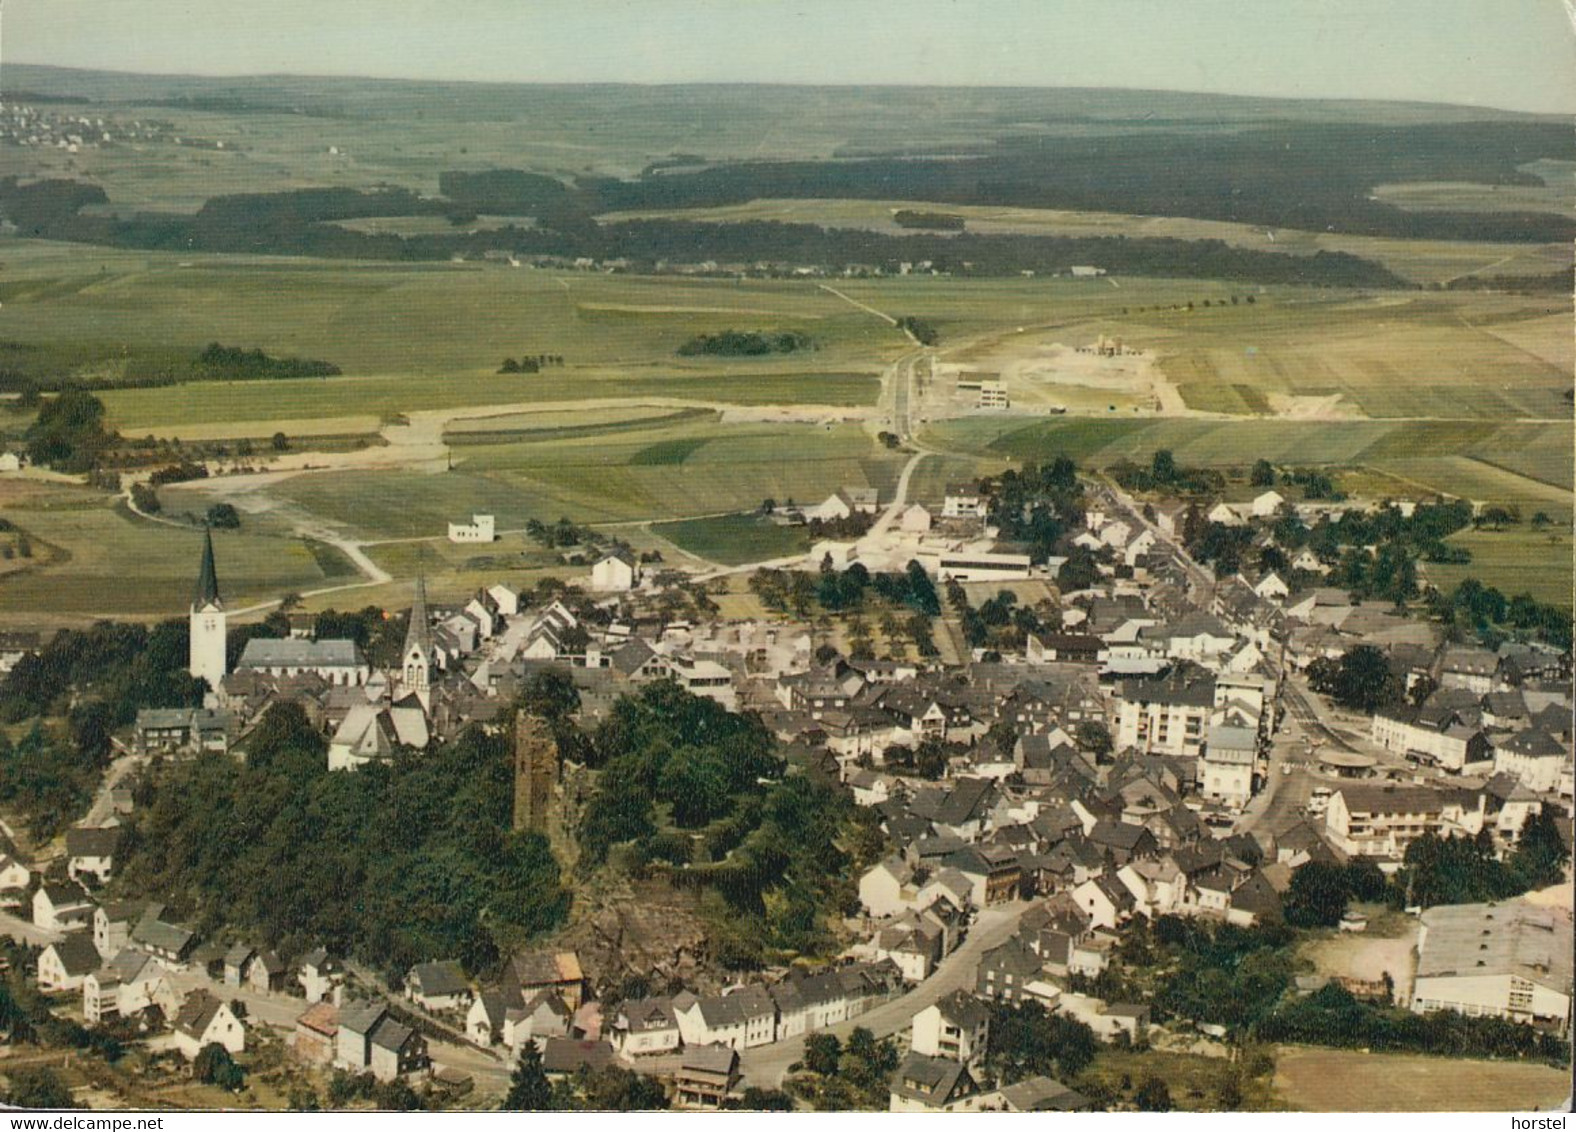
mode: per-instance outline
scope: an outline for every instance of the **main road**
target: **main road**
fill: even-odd
[[[819,1031],[845,1038],[858,1026],[884,1037],[908,1029],[915,1014],[958,989],[973,989],[980,957],[1016,933],[1021,917],[1034,905],[1030,902],[1017,902],[983,911],[958,949],[942,961],[934,973],[911,991],[850,1020]],[[744,1050],[740,1059],[741,1072],[748,1083],[764,1087],[778,1087],[789,1066],[804,1057],[804,1036]]]

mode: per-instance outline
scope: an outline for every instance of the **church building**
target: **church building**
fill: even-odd
[[[211,532],[205,528],[202,558],[194,599],[190,609],[189,672],[194,677],[206,680],[211,691],[217,692],[226,673],[227,621],[224,605],[219,592]]]

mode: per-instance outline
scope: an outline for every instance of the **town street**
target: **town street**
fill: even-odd
[[[953,991],[964,988],[972,991],[980,957],[1016,933],[1020,919],[1034,904],[1017,901],[1009,906],[986,909],[976,920],[963,944],[940,964],[934,973],[910,992],[850,1020],[821,1030],[845,1039],[856,1026],[871,1030],[878,1038],[908,1030],[914,1015]],[[789,1066],[804,1056],[804,1036],[746,1050],[741,1054],[740,1069],[747,1083],[764,1087],[778,1087]]]

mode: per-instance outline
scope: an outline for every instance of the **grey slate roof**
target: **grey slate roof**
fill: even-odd
[[[359,667],[365,663],[355,642],[347,640],[333,640],[273,639],[255,638],[248,641],[237,665],[237,670],[280,668]]]

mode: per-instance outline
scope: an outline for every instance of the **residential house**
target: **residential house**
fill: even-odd
[[[47,931],[69,931],[86,927],[92,923],[95,907],[93,901],[78,886],[47,881],[34,893],[32,905],[32,921],[34,925]]]
[[[101,960],[89,934],[81,932],[72,932],[57,942],[46,945],[37,961],[36,976],[39,989],[48,992],[78,990],[81,986],[85,977],[99,968]]]
[[[117,901],[107,903],[96,908],[93,913],[92,922],[94,944],[101,957],[107,960],[121,952],[129,943],[132,930],[148,906],[144,901]]]
[[[699,998],[686,992],[674,998],[673,1008],[684,1045],[721,1045],[740,1050],[770,1043],[776,1035],[776,1005],[763,988],[753,985],[737,989],[729,994]]]
[[[133,745],[139,753],[227,752],[236,721],[230,712],[218,709],[202,708],[148,708],[137,712],[133,734]]]
[[[184,966],[195,946],[196,940],[193,932],[163,919],[164,905],[155,903],[148,905],[130,933],[129,943],[174,966]]]
[[[946,1058],[931,1057],[911,1052],[904,1059],[893,1080],[889,1096],[889,1112],[947,1112],[972,1111],[978,1107],[979,1085],[964,1063]]]
[[[294,1035],[294,1048],[297,1056],[308,1063],[329,1067],[334,1062],[339,1028],[338,1007],[331,1002],[320,1000],[311,1005],[296,1019]]]
[[[114,857],[124,833],[119,825],[101,827],[73,827],[66,831],[66,848],[69,876],[80,881],[87,877],[100,884],[108,881],[113,870]]]
[[[976,999],[962,991],[956,991],[915,1014],[911,1026],[911,1050],[929,1057],[943,1057],[971,1066],[977,1066],[983,1062],[987,1049],[990,1024],[990,1011]]]
[[[978,997],[1014,1004],[1026,998],[1026,989],[1029,984],[1040,978],[1043,964],[1041,960],[1020,937],[1014,936],[982,955],[977,971],[975,992]]]
[[[1258,752],[1258,737],[1256,732],[1247,728],[1217,725],[1210,728],[1199,768],[1199,782],[1203,796],[1236,809],[1244,807],[1252,797],[1254,770]]]
[[[485,1048],[503,1041],[509,1008],[508,998],[499,988],[485,988],[474,996],[466,1015],[465,1030],[467,1037],[476,1044]]]
[[[674,1076],[676,1106],[683,1109],[719,1111],[740,1080],[738,1053],[732,1048],[722,1045],[703,1045],[685,1049],[679,1069]]]
[[[195,1060],[202,1049],[211,1044],[217,1044],[233,1055],[242,1053],[245,1047],[246,1027],[225,1002],[202,988],[189,993],[173,1021],[174,1046],[190,1061]]]
[[[627,1000],[621,1006],[612,1029],[612,1039],[615,1049],[625,1058],[668,1053],[677,1049],[681,1043],[681,1030],[670,998],[649,998],[638,1000]]]
[[[405,993],[407,998],[429,1011],[441,1011],[465,1009],[470,1005],[471,987],[458,963],[454,961],[438,961],[418,964],[408,972],[405,982]]]
[[[303,990],[306,1001],[310,1003],[333,1001],[337,1005],[345,977],[342,963],[330,956],[326,948],[316,947],[306,953],[298,962],[297,978]]]
[[[1555,793],[1558,789],[1561,775],[1569,776],[1572,754],[1568,746],[1540,727],[1533,727],[1496,741],[1493,753],[1495,773],[1514,776],[1526,789],[1539,794]]]
[[[877,864],[861,876],[859,883],[860,903],[869,915],[879,918],[895,915],[913,908],[918,898],[915,869],[900,857],[893,856]]]
[[[369,1069],[380,1082],[393,1080],[426,1064],[426,1041],[420,1034],[397,1022],[391,1015],[387,1003],[372,1000],[351,1000],[339,1006],[339,1026],[336,1036],[335,1065],[358,1073]]]
[[[289,967],[273,950],[264,950],[253,956],[247,966],[246,973],[247,985],[256,993],[263,994],[283,990]]]
[[[1019,1113],[1042,1112],[1085,1112],[1094,1110],[1094,1102],[1084,1095],[1052,1078],[1042,1075],[1028,1078],[1010,1085],[1002,1086],[981,1096],[978,1105],[979,1111]]]
[[[15,891],[25,889],[31,883],[32,873],[28,868],[15,858],[0,851],[0,891]]]
[[[1121,685],[1117,744],[1119,748],[1133,748],[1145,753],[1197,756],[1201,753],[1215,697],[1215,677],[1199,669],[1179,666],[1169,674],[1159,678],[1126,680]]]
[[[1325,814],[1326,833],[1333,845],[1348,857],[1364,856],[1399,861],[1412,842],[1425,835],[1438,834],[1443,826],[1444,800],[1438,792],[1427,787],[1371,784],[1343,784],[1330,797]]]

